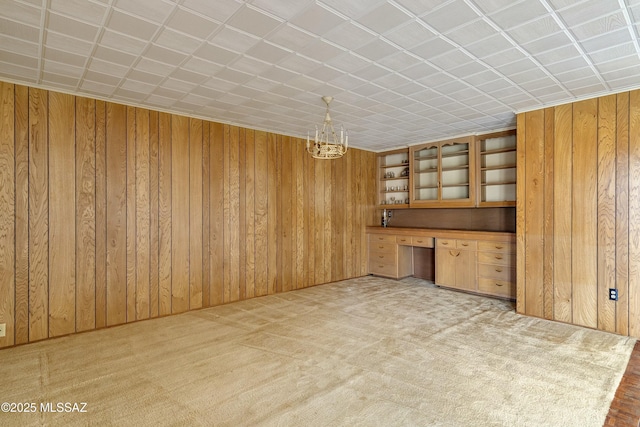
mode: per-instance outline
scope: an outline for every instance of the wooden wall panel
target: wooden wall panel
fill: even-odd
[[[172,134],[172,117],[165,113],[159,113],[159,122],[158,158],[159,166],[158,178],[159,226],[159,259],[159,315],[164,316],[172,313]]]
[[[14,86],[0,82],[0,322],[6,324],[5,336],[0,338],[0,347],[14,345],[15,339],[15,234],[16,219],[15,214],[15,181],[16,177],[15,164],[15,117]]]
[[[189,182],[190,178],[189,167],[189,119],[173,115],[172,120],[172,154],[171,161],[172,175],[171,182],[172,186],[171,209],[172,214],[171,221],[171,308],[171,314],[183,312],[189,310],[189,284],[190,280],[189,267],[189,219]]]
[[[622,93],[617,95],[616,145],[616,264],[616,285],[619,290],[619,299],[616,309],[616,332],[623,335],[629,335],[629,212],[629,93]]]
[[[543,239],[544,233],[544,163],[545,155],[544,144],[545,128],[544,109],[529,113],[526,113],[525,136],[527,142],[525,150],[526,161],[525,168],[526,189],[527,197],[525,205],[525,219],[524,230],[526,238],[525,245],[526,257],[524,261],[525,275],[525,283],[535,283],[535,286],[527,286],[525,293],[525,314],[540,317],[544,316],[543,286],[544,276],[544,243]]]
[[[135,232],[136,237],[135,264],[135,319],[138,320],[150,318],[150,209],[150,162],[149,111],[141,108],[135,108],[135,115],[136,126],[135,131]]]
[[[102,328],[106,326],[107,294],[106,270],[107,250],[107,228],[106,224],[107,218],[107,193],[106,186],[107,182],[106,165],[106,105],[104,101],[96,101],[95,168],[95,243],[96,247],[95,254],[96,265],[95,270],[95,291],[96,295],[95,302],[95,328]]]
[[[106,232],[107,239],[106,270],[106,324],[110,326],[125,323],[127,310],[126,287],[127,274],[126,269],[127,256],[126,247],[127,238],[126,193],[127,188],[126,175],[127,134],[126,129],[126,108],[120,105],[108,103],[106,107]]]
[[[69,221],[76,217],[75,206],[76,197],[75,168],[75,105],[74,96],[51,92],[49,99],[49,207],[49,337],[58,336],[75,332],[76,262],[75,244],[76,240],[75,225]]]
[[[598,329],[612,332],[616,332],[616,302],[609,300],[608,288],[615,288],[616,274],[616,152],[615,142],[616,134],[616,95],[599,98],[597,117],[597,260],[597,325]]]
[[[640,227],[640,134],[640,91],[632,91],[545,109],[544,114],[554,117],[552,124],[545,119],[543,145],[546,170],[542,176],[529,174],[529,170],[536,170],[540,155],[530,146],[539,142],[539,137],[530,127],[541,127],[524,118],[534,114],[543,114],[542,110],[518,115],[518,174],[517,278],[518,312],[524,304],[528,313],[530,296],[542,290],[544,297],[544,317],[560,321],[636,337],[640,336]],[[540,247],[528,243],[537,240],[537,228],[530,229],[530,215],[539,211],[528,207],[539,205],[538,194],[531,189],[541,185],[545,188],[544,205],[544,260],[544,281],[531,280],[528,269],[538,258]],[[609,291],[616,287],[619,297],[617,301],[609,300]],[[553,301],[548,301],[549,291],[553,291]],[[525,165],[526,173],[522,171],[521,165]],[[552,161],[552,172],[548,170]]]
[[[572,151],[573,129],[572,125],[573,119],[573,110],[571,105],[555,107],[554,156],[554,179],[553,183],[554,191],[554,313],[554,319],[569,323],[572,323],[572,264],[571,260],[572,248],[572,193],[573,181],[572,168],[573,156]]]
[[[203,202],[202,198],[203,190],[203,171],[202,167],[203,159],[203,131],[202,120],[196,119],[190,119],[189,148],[190,161],[189,166],[190,175],[189,180],[189,213],[190,217],[189,226],[189,239],[190,243],[189,254],[189,290],[190,294],[189,303],[189,308],[194,309],[201,308],[203,304],[202,250],[203,230]]]
[[[210,128],[210,211],[209,219],[210,223],[210,235],[209,239],[210,245],[210,305],[217,305],[225,302],[224,297],[224,201],[224,183],[225,181],[223,175],[225,170],[224,165],[223,149],[224,145],[224,125],[217,123],[211,123]]]
[[[573,207],[572,224],[572,235],[573,249],[572,253],[573,309],[573,323],[594,328],[597,327],[597,222],[597,110],[598,103],[596,99],[574,103],[573,112],[573,188],[572,203]]]
[[[629,335],[640,338],[640,90],[636,90],[629,93],[629,200],[629,282],[628,287],[629,303]]]
[[[311,159],[302,139],[263,132],[9,84],[0,84],[0,251],[0,321],[7,323],[8,336],[0,341],[2,347],[225,303],[366,274],[365,226],[375,223],[375,154],[351,148],[344,159],[331,161]]]
[[[49,337],[49,232],[49,191],[48,142],[49,92],[42,90],[30,88],[29,93],[29,238],[29,341],[35,341]]]
[[[95,212],[96,196],[96,169],[95,165],[96,151],[95,139],[96,133],[96,101],[85,98],[76,98],[76,133],[75,137],[76,183],[76,273],[76,287],[75,304],[76,332],[95,329],[96,325],[95,315],[96,311],[96,218]]]
[[[16,187],[15,192],[15,344],[23,344],[29,342],[29,89],[24,86],[15,85],[15,183]]]

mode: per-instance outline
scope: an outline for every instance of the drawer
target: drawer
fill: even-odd
[[[431,237],[424,237],[412,236],[411,241],[411,245],[414,246],[432,248],[434,247],[434,239]]]
[[[478,251],[496,252],[511,253],[515,253],[515,245],[512,243],[498,242],[482,241],[478,241]]]
[[[396,236],[394,235],[380,234],[370,234],[369,237],[369,242],[372,243],[396,243]]]
[[[373,263],[379,263],[396,264],[397,257],[396,254],[393,254],[381,252],[371,252],[369,255],[369,260],[370,264]]]
[[[490,279],[506,281],[511,282],[515,282],[515,269],[499,265],[482,264],[478,264],[478,276],[481,278],[486,278]]]
[[[396,243],[399,245],[411,246],[411,242],[412,240],[411,236],[396,236]]]
[[[395,241],[391,243],[385,242],[369,242],[369,252],[382,252],[394,255],[394,257],[397,252],[397,245]]]
[[[468,250],[476,250],[477,246],[477,241],[473,240],[456,240],[456,247],[457,249]]]
[[[496,252],[478,252],[478,262],[481,263],[494,264],[499,265],[510,266],[510,267],[514,265],[515,258],[512,253]]]
[[[487,278],[478,278],[478,291],[481,292],[498,296],[514,299],[516,291],[515,283],[509,281],[495,280]]]
[[[436,247],[447,248],[453,249],[456,248],[456,240],[454,239],[442,239],[438,238],[437,240],[436,238]]]
[[[376,257],[369,257],[369,273],[372,274],[390,277],[397,278],[397,266],[395,260],[391,261],[387,259],[380,259]]]

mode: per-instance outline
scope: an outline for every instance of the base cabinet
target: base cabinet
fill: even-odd
[[[476,291],[476,242],[467,240],[445,239],[437,239],[435,255],[436,259],[436,267],[435,282],[437,285],[472,291]]]
[[[368,265],[370,274],[397,279],[412,275],[413,270],[412,257],[412,248],[408,246],[399,245],[396,240],[396,236],[379,234],[370,234],[368,243],[369,253]]]

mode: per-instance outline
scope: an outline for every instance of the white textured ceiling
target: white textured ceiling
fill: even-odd
[[[598,95],[640,87],[640,0],[448,0],[323,0],[174,0],[0,0],[0,80],[20,83],[168,111],[301,137],[324,119],[323,95],[335,96],[330,108],[335,124],[345,123],[354,146],[376,151],[460,135],[514,127],[514,113]]]

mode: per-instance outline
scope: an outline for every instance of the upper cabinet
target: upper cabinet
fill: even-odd
[[[510,130],[475,136],[468,136],[449,140],[433,142],[378,154],[378,203],[380,208],[438,208],[461,207],[511,207],[516,205],[516,130]]]
[[[478,207],[516,206],[516,132],[514,130],[489,134],[476,137],[478,146],[478,169],[479,173],[478,188]]]
[[[472,136],[471,136],[410,147],[411,170],[410,195],[410,207],[471,207],[475,205],[475,185],[476,171],[475,144]]]
[[[405,208],[409,207],[409,148],[405,149],[395,150],[378,154],[378,203],[380,207],[385,208]]]

